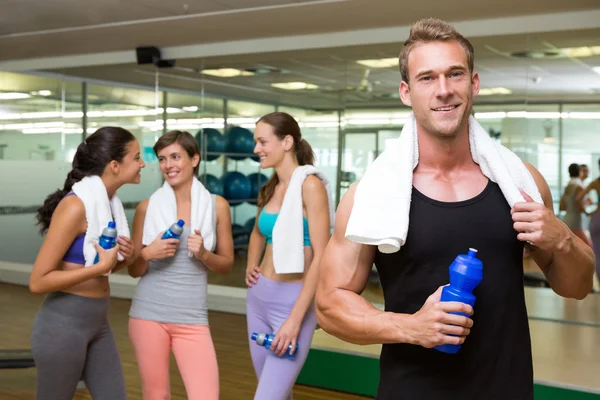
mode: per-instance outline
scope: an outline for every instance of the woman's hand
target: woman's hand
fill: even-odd
[[[257,283],[259,277],[260,271],[260,267],[258,266],[254,266],[252,267],[248,267],[246,271],[246,276],[245,281],[247,286],[250,288]]]
[[[125,236],[119,236],[117,242],[119,245],[119,253],[123,256],[125,265],[129,265],[132,261],[135,251],[134,245],[132,240]]]
[[[194,232],[195,234],[188,235],[187,245],[188,249],[197,259],[201,260],[202,257],[205,251],[204,243],[203,238],[200,231],[196,229]]]
[[[143,250],[146,252],[145,259],[147,260],[158,259],[162,259],[172,257],[175,255],[178,246],[180,242],[178,239],[171,238],[169,239],[161,239],[164,232],[161,232],[153,242]]]
[[[98,253],[99,259],[98,263],[93,266],[98,269],[99,275],[103,275],[108,273],[116,266],[117,262],[117,255],[120,249],[120,245],[118,243],[114,248],[107,250],[101,247],[97,242],[93,242],[94,247]]]
[[[289,353],[293,355],[296,349],[296,345],[301,325],[301,321],[297,321],[289,317],[281,326],[272,342],[271,349],[274,353],[280,356],[284,356],[287,351],[291,343],[292,347],[291,352]]]

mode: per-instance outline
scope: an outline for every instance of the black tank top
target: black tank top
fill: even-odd
[[[380,378],[377,400],[419,399],[512,400],[533,399],[533,372],[530,336],[523,284],[523,243],[517,240],[509,207],[498,185],[489,181],[485,189],[473,199],[459,202],[440,202],[427,197],[413,188],[410,209],[407,241],[398,252],[390,254],[377,253],[375,259],[384,294],[386,311],[412,314],[418,311],[427,299],[438,287],[449,283],[448,268],[458,254],[467,254],[469,248],[476,248],[483,263],[483,280],[474,291],[476,298],[473,317],[474,325],[458,354],[448,354],[416,345],[404,344],[384,344],[380,359]]]

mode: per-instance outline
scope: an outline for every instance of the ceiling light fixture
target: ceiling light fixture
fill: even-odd
[[[490,95],[507,95],[512,93],[512,91],[506,88],[502,87],[496,87],[494,88],[481,88],[479,91],[479,95],[483,96]]]
[[[592,57],[600,55],[600,46],[582,46],[580,47],[554,48],[539,50],[530,50],[513,52],[510,55],[514,57],[523,58],[539,59],[558,58],[581,58]]]
[[[201,71],[202,74],[225,78],[243,76],[251,76],[255,74],[252,72],[242,70],[233,68],[220,68],[218,69],[206,69]]]
[[[565,55],[566,57],[581,58],[596,56],[600,55],[600,46],[586,46],[584,47],[580,47],[566,48],[560,49],[561,53]]]
[[[287,90],[304,90],[315,89],[319,87],[318,85],[308,83],[304,82],[284,82],[282,83],[272,83],[271,86],[277,88]]]
[[[371,59],[359,60],[355,61],[359,64],[366,66],[370,68],[386,68],[397,67],[399,64],[399,59],[396,57],[392,58]]]
[[[8,100],[25,99],[30,97],[30,95],[26,93],[12,92],[2,92],[4,93],[0,93],[0,100]]]

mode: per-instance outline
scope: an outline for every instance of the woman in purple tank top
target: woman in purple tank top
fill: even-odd
[[[133,244],[131,239],[121,236],[116,247],[107,251],[96,245],[100,260],[97,264],[84,267],[83,244],[87,227],[85,205],[79,198],[71,193],[73,185],[88,176],[99,176],[104,184],[109,198],[124,184],[140,182],[140,171],[144,167],[138,142],[129,131],[116,127],[105,127],[99,129],[78,146],[70,171],[62,189],[50,194],[38,211],[37,219],[45,238],[37,256],[30,278],[29,288],[33,294],[48,294],[35,318],[31,334],[31,346],[37,370],[36,400],[59,400],[72,398],[79,380],[83,379],[94,399],[126,400],[125,386],[121,364],[115,341],[107,320],[109,297],[109,282],[104,273],[126,267],[133,259]],[[125,259],[117,264],[117,252],[121,253]]]

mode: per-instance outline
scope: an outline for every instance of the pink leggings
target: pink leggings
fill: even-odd
[[[172,349],[187,392],[187,399],[192,400],[219,400],[219,376],[216,355],[208,325],[165,324],[152,321],[129,318],[129,334],[136,356],[140,373],[144,400],[171,400],[170,392],[169,369],[170,350]]]

